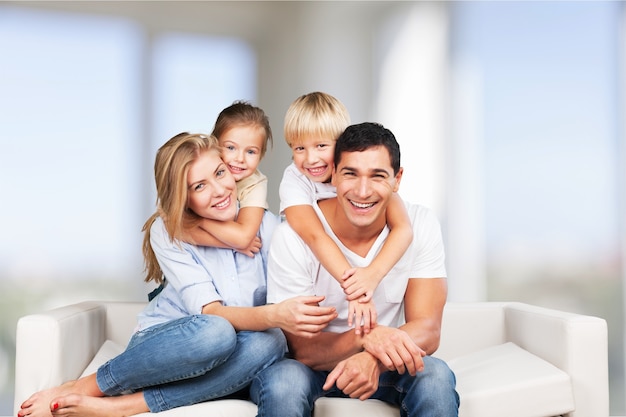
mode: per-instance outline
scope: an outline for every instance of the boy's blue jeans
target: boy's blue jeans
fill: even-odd
[[[115,395],[143,390],[144,398],[151,412],[158,412],[177,407],[220,398],[234,393],[246,387],[258,373],[282,357],[286,350],[286,341],[280,329],[273,329],[263,332],[242,331],[236,332],[230,323],[222,317],[207,315],[193,315],[148,328],[133,335],[125,351],[99,368],[96,377],[99,388],[105,395]]]
[[[424,359],[424,370],[413,377],[406,373],[401,375],[396,372],[384,372],[379,379],[379,388],[371,398],[399,406],[401,417],[458,417],[459,397],[455,389],[456,381],[454,375],[445,362],[427,355]],[[259,406],[259,417],[311,417],[315,399],[323,396],[332,397],[347,397],[335,387],[330,391],[323,391],[322,387],[329,372],[315,371],[294,359],[283,359],[259,373],[255,378],[250,388],[251,399]]]

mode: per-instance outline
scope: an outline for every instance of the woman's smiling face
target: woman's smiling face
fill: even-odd
[[[204,151],[199,154],[197,158],[190,166],[187,176],[188,198],[187,204],[189,209],[201,217],[222,221],[234,220],[237,212],[236,183],[232,175],[218,153],[214,151]]]

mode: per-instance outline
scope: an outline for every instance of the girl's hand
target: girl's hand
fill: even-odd
[[[256,253],[257,253],[261,250],[262,244],[261,239],[257,236],[255,236],[255,237],[247,248],[240,250],[235,250],[238,252],[250,257],[254,257]]]

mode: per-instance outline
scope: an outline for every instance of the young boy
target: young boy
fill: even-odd
[[[293,162],[285,169],[280,186],[280,210],[290,225],[311,249],[322,265],[342,286],[349,302],[349,326],[354,321],[356,333],[367,332],[376,324],[376,310],[371,299],[374,291],[383,278],[403,255],[413,239],[412,228],[404,205],[399,196],[394,194],[387,219],[390,232],[388,240],[366,268],[352,268],[337,245],[324,230],[323,226],[312,206],[318,201],[336,196],[336,189],[331,183],[334,167],[333,160],[335,141],[350,123],[350,117],[344,105],[333,96],[320,92],[312,92],[296,99],[287,110],[284,127],[285,139],[292,150]],[[370,203],[356,201],[352,204],[365,209]]]

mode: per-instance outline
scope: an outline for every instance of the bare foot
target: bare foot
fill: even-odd
[[[52,401],[54,398],[66,396],[70,394],[79,394],[93,396],[101,396],[103,395],[98,388],[95,375],[95,374],[76,380],[67,382],[59,386],[37,392],[21,404],[21,408],[18,412],[17,417],[52,417],[51,411],[53,407]]]
[[[71,381],[59,386],[37,392],[21,404],[21,408],[18,412],[17,417],[52,417],[51,410],[51,402],[53,398],[69,394],[74,392],[74,387],[77,381]]]
[[[56,398],[52,400],[52,415],[55,417],[72,417],[76,416],[85,417],[120,417],[132,415],[150,411],[144,399],[142,391],[133,394],[110,397],[96,397],[74,394]]]

